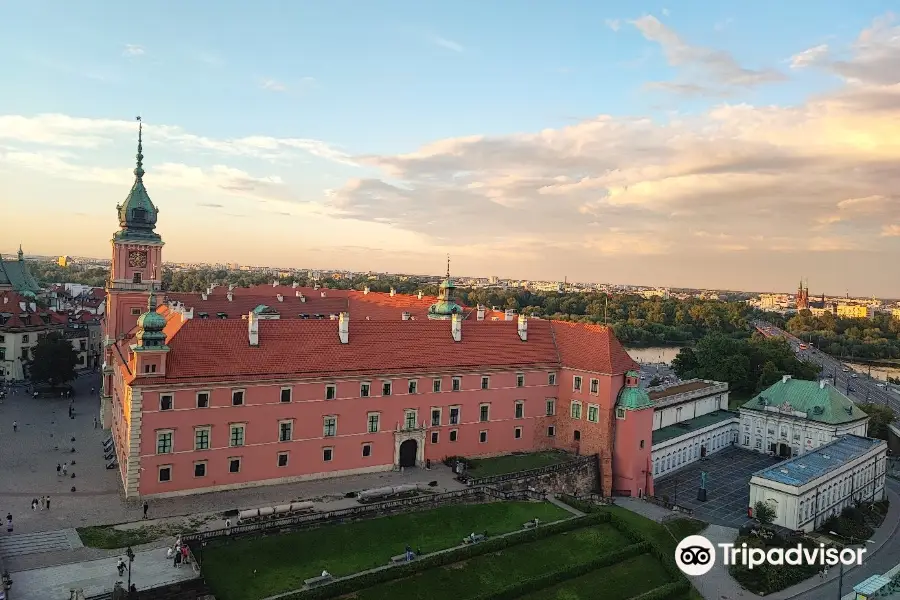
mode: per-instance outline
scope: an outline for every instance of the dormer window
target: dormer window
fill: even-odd
[[[147,211],[142,208],[136,208],[132,210],[132,220],[139,222],[145,222],[147,218]]]

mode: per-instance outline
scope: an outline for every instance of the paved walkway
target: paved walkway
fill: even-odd
[[[0,538],[0,554],[7,556],[24,555],[55,551],[70,551],[84,546],[75,529],[70,528],[56,531],[16,535],[10,535]]]
[[[548,495],[546,498],[548,502],[570,513],[576,517],[581,517],[586,514],[564,503],[554,496]]]
[[[111,557],[105,559],[20,572],[14,574],[14,590],[16,600],[68,600],[71,589],[83,588],[86,597],[111,591],[116,580],[127,584],[127,571],[124,577],[119,577],[116,567],[118,558]],[[132,582],[140,589],[159,586],[191,579],[197,575],[188,564],[175,569],[171,560],[166,559],[164,549],[151,551],[137,552],[132,567]]]
[[[643,500],[629,497],[617,497],[615,500],[615,505],[620,506],[630,511],[641,515],[651,520],[658,522],[662,522],[677,515],[687,516]]]

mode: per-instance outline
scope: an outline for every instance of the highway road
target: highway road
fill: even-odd
[[[789,333],[765,322],[755,322],[756,329],[765,335],[773,337],[782,337],[788,340],[800,359],[815,363],[822,368],[822,376],[830,379],[836,388],[858,403],[865,403],[870,402],[888,406],[900,416],[900,387],[887,384],[871,377],[866,373],[856,371],[833,357],[809,345],[806,350],[800,347],[808,345]]]

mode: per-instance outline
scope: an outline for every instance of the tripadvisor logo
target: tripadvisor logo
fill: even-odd
[[[764,565],[804,565],[828,567],[839,565],[853,566],[862,565],[865,548],[830,548],[820,543],[818,547],[806,547],[799,545],[788,548],[771,548],[767,550],[761,548],[749,547],[745,542],[738,548],[732,543],[717,544],[721,551],[723,566],[742,564],[749,569]],[[685,538],[676,546],[675,555],[676,563],[681,571],[688,576],[699,576],[708,573],[716,562],[716,548],[705,536],[693,535]]]

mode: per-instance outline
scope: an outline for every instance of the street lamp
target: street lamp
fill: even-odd
[[[134,560],[135,555],[130,545],[126,550],[126,555],[128,559],[128,588],[130,591],[131,585],[131,576],[132,564]]]
[[[843,561],[839,561],[840,565],[838,587],[838,600],[842,598],[843,581],[844,573],[844,565]],[[845,540],[849,540],[849,545],[853,545],[853,540],[857,538],[843,536],[833,531],[829,531],[829,534],[833,536],[838,537]],[[864,543],[869,544],[875,543],[871,540],[863,540]]]

